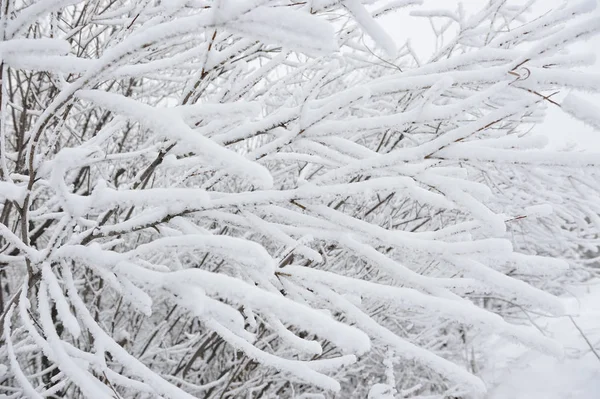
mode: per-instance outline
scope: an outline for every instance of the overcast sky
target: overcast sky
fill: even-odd
[[[452,0],[424,0],[424,5],[405,9],[398,13],[386,17],[381,21],[386,29],[394,39],[398,45],[402,45],[410,38],[413,48],[422,59],[426,60],[433,49],[434,39],[429,22],[426,18],[409,17],[409,11],[422,8],[429,9],[451,9],[455,10],[460,1]],[[600,132],[595,132],[589,127],[562,112],[559,108],[554,106],[547,109],[547,116],[545,122],[537,126],[534,130],[549,136],[551,147],[563,147],[571,144],[588,151],[600,152]],[[595,54],[597,59],[595,66],[588,70],[593,73],[600,73],[600,36],[596,38],[573,46],[571,50],[582,51],[588,51]],[[537,15],[560,5],[563,1],[557,0],[539,0],[531,15]],[[462,2],[467,12],[481,7],[488,3],[488,0],[467,0]],[[583,95],[590,99],[600,106],[600,94],[587,94]],[[600,14],[600,0],[596,0],[598,4],[595,14]],[[564,0],[571,3],[584,0]],[[567,94],[562,93],[558,100]]]

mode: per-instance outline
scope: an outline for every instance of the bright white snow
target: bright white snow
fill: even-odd
[[[530,350],[520,345],[509,343],[499,338],[490,343],[489,352],[490,358],[482,376],[488,387],[488,399],[597,399],[600,395],[600,360],[593,352],[578,327],[600,355],[600,279],[596,279],[579,286],[569,287],[573,296],[562,299],[573,321],[567,316],[551,318],[545,317],[535,318],[536,324],[550,336],[562,344],[565,350],[565,355],[563,359],[549,356]]]

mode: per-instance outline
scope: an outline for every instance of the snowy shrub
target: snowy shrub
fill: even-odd
[[[521,320],[531,312],[559,315],[563,310],[555,295],[570,263],[572,279],[585,272],[578,254],[598,247],[600,203],[596,198],[598,155],[544,149],[547,141],[529,131],[550,107],[561,108],[556,92],[600,91],[600,77],[576,70],[592,61],[585,55],[564,53],[564,47],[600,31],[600,20],[591,13],[594,2],[574,2],[541,15],[527,15],[532,1],[522,6],[495,0],[475,12],[419,11],[419,1],[331,0],[2,0],[0,24],[1,91],[0,184],[0,396],[7,398],[221,398],[334,397],[354,398],[429,397],[480,397],[486,388],[476,374],[481,359],[472,339],[498,334],[560,357],[561,346]],[[376,20],[385,14],[408,12],[411,5],[414,18],[431,18],[439,45],[427,62],[419,60],[409,43],[398,47]],[[565,111],[599,127],[598,112],[574,94],[565,99]]]

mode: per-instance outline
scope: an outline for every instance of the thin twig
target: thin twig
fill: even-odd
[[[600,356],[585,334],[577,324],[571,315],[568,316],[571,321],[585,341],[598,360],[600,361]]]

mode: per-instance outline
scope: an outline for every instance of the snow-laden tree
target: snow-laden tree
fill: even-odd
[[[589,153],[544,150],[546,140],[529,132],[549,108],[561,109],[600,128],[600,112],[571,93],[561,104],[555,93],[583,90],[600,91],[600,76],[576,70],[593,62],[586,54],[566,54],[563,48],[600,31],[600,19],[592,14],[594,2],[571,2],[541,15],[527,15],[531,5],[495,0],[471,14],[462,10],[414,11],[413,18],[430,18],[439,40],[430,60],[419,60],[409,43],[398,48],[376,20],[420,1],[330,0],[2,0],[0,24],[1,91],[0,184],[0,396],[8,398],[70,397],[111,398],[224,398],[337,397],[479,397],[486,388],[476,375],[480,358],[469,340],[499,334],[560,357],[560,345],[520,319],[532,312],[560,315],[563,310],[555,295],[570,263],[577,276],[585,272],[579,252],[597,249],[600,226],[598,193],[600,157]]]

